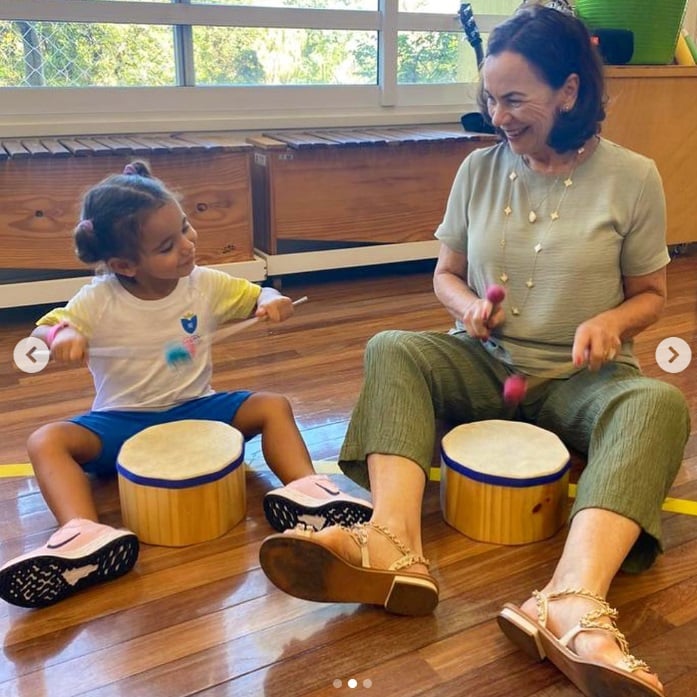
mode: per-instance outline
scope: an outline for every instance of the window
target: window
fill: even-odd
[[[246,128],[258,126],[260,117],[281,126],[335,119],[342,121],[435,120],[472,106],[477,70],[475,55],[461,28],[458,16],[459,3],[446,0],[3,0],[0,12],[0,126],[40,131],[40,122],[60,131],[75,123],[75,132],[122,131],[129,128],[169,129]],[[487,30],[514,10],[520,0],[480,0],[475,15],[484,39]]]
[[[0,23],[0,87],[25,87],[154,86],[175,85],[175,54],[172,39],[172,28],[155,25],[16,21]]]

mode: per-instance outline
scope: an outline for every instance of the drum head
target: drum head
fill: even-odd
[[[568,465],[570,457],[567,449],[556,435],[542,428],[526,423],[503,420],[486,420],[458,426],[445,435],[442,441],[442,455],[446,465],[476,479],[496,483],[497,478],[524,483],[535,482],[563,474]]]
[[[229,470],[229,465],[241,462],[244,449],[244,439],[241,433],[231,426],[222,422],[203,420],[182,420],[153,426],[145,429],[126,441],[119,452],[117,468],[120,473],[130,479],[165,480],[172,482],[193,480]]]

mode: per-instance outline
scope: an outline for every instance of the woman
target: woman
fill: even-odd
[[[316,534],[295,531],[267,539],[261,549],[262,568],[276,585],[294,595],[312,600],[378,603],[392,611],[415,615],[432,611],[439,591],[422,555],[420,523],[421,501],[434,448],[436,418],[465,422],[511,416],[501,397],[502,384],[513,372],[525,374],[529,387],[514,416],[552,431],[573,447],[587,454],[587,465],[579,481],[566,545],[551,579],[520,606],[505,605],[498,622],[511,639],[538,658],[548,657],[586,694],[662,695],[662,685],[643,662],[631,657],[605,598],[618,570],[639,571],[649,568],[661,549],[660,508],[678,470],[690,428],[684,397],[672,386],[642,376],[632,352],[632,338],[657,320],[666,299],[665,202],[654,162],[598,137],[604,116],[602,67],[584,24],[564,12],[537,5],[523,8],[492,32],[482,70],[481,103],[503,142],[470,154],[456,175],[444,218],[435,235],[442,243],[434,276],[435,293],[457,322],[453,333],[382,332],[368,343],[365,360],[365,381],[339,458],[343,472],[372,489],[374,512],[369,523],[349,529],[331,528]],[[496,307],[486,299],[486,287],[494,282],[503,285],[507,298]]]

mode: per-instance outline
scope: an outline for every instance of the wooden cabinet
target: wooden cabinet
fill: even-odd
[[[464,158],[474,149],[495,142],[492,136],[464,132],[459,124],[441,126],[373,128],[270,133],[249,139],[255,148],[252,170],[256,249],[266,259],[268,275],[434,257],[438,250],[433,235],[442,217],[455,173]]]
[[[672,245],[697,241],[697,189],[695,182],[697,159],[697,67],[685,66],[625,66],[607,68],[607,89],[609,98],[606,121],[601,134],[611,140],[654,159],[662,177],[666,194],[668,223],[668,243]]]

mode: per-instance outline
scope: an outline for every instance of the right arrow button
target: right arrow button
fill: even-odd
[[[680,373],[688,367],[691,361],[692,353],[689,344],[679,337],[668,337],[660,342],[655,351],[655,359],[660,368],[666,372],[671,373]]]

